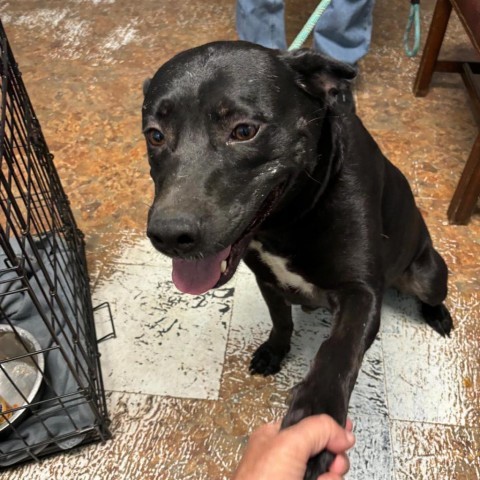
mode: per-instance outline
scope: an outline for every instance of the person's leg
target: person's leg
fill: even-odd
[[[236,7],[236,22],[237,32],[240,40],[244,40],[259,44],[269,48],[286,49],[284,14],[284,4],[283,0],[237,0]]]
[[[370,45],[372,26],[372,13],[374,4],[374,0],[333,0],[327,8],[316,25],[314,31],[314,48],[324,54],[330,57],[349,64],[354,65],[367,53]]]

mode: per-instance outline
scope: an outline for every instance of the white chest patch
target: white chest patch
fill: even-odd
[[[275,276],[281,286],[294,289],[303,294],[309,296],[314,296],[316,286],[304,280],[302,276],[290,271],[287,266],[288,262],[287,259],[270,253],[264,249],[262,243],[253,239],[248,246],[257,252],[262,262],[267,265]]]

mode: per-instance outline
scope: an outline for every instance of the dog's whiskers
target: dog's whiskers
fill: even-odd
[[[317,183],[321,185],[323,183],[321,182],[315,178],[305,169],[304,171],[307,176],[312,180]]]
[[[323,116],[318,116],[320,117],[315,117],[307,121],[307,125],[323,118]]]

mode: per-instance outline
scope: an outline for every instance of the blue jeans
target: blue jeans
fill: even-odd
[[[354,65],[367,53],[370,45],[372,26],[372,15],[374,0],[332,0],[314,28],[313,37],[313,47],[322,53],[343,62]],[[239,38],[271,48],[286,49],[286,44],[283,0],[237,0],[236,26]]]

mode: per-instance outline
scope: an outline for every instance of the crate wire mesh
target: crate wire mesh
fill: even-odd
[[[83,236],[76,224],[42,133],[3,28],[0,21],[0,64],[1,86],[0,151],[0,378],[0,468],[20,462],[33,459],[85,443],[109,438],[108,421],[86,265]],[[39,392],[31,391],[32,385],[26,385],[28,376],[35,378]],[[9,394],[14,400],[3,397]]]

